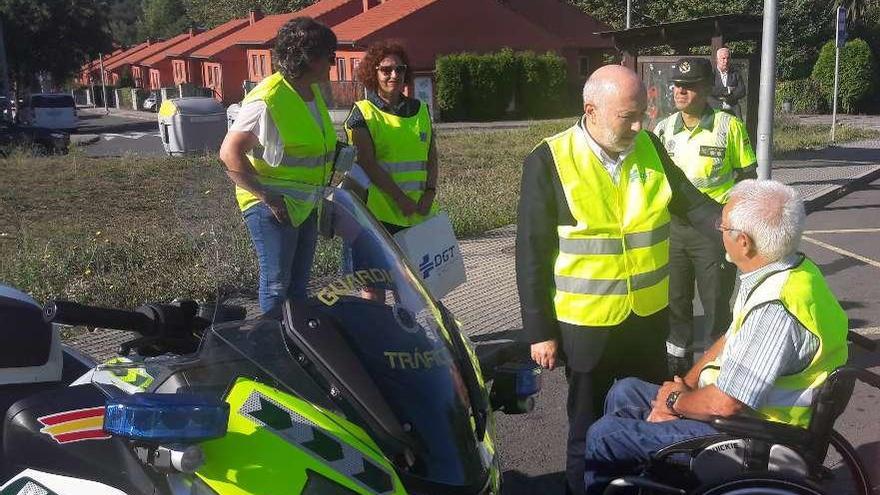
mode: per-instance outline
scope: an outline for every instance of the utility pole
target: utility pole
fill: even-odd
[[[626,29],[630,29],[631,25],[631,20],[632,0],[626,0],[626,22],[625,27]]]
[[[106,78],[105,74],[103,57],[103,53],[99,53],[100,69],[101,74],[102,94],[102,99],[105,111],[105,114],[109,114],[107,99],[106,84]]]
[[[2,20],[0,20],[0,96],[5,97],[10,97],[10,87],[8,75],[8,70],[6,53],[4,39]]]
[[[777,10],[777,0],[764,0],[760,81],[759,88],[759,107],[758,116],[757,145],[758,177],[762,179],[769,179],[771,175],[772,157],[776,62]]]
[[[846,34],[845,30],[846,20],[846,11],[844,7],[838,6],[836,13],[835,57],[833,97],[833,106],[831,132],[831,143],[835,142],[836,123],[839,76],[839,67],[840,49],[846,40]]]

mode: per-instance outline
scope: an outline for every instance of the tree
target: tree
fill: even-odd
[[[777,72],[781,79],[796,79],[808,76],[818,54],[819,47],[833,32],[833,17],[829,13],[827,0],[788,0],[779,4]],[[762,15],[764,0],[728,0],[724,2],[705,0],[694,0],[684,3],[671,0],[633,0],[632,14],[634,27],[726,14],[743,14]],[[624,0],[568,0],[589,14],[617,29],[623,29],[625,20]],[[875,3],[879,0],[843,0]],[[743,55],[740,46],[736,46],[735,55]],[[652,53],[661,53],[660,48]]]
[[[193,21],[188,14],[182,0],[143,0],[142,6],[143,16],[138,25],[138,33],[141,40],[149,38],[160,39],[168,38],[178,35],[193,25]]]
[[[183,0],[190,17],[195,20],[198,24],[208,28],[214,27],[231,19],[245,17],[250,10],[258,9],[266,14],[294,12],[314,3],[317,0]]]
[[[123,46],[129,46],[137,44],[141,39],[138,33],[139,19],[143,17],[142,0],[110,0],[109,6],[109,27],[114,43]]]
[[[864,40],[857,39],[848,42],[840,50],[840,64],[838,94],[838,102],[843,113],[852,113],[860,108],[873,94],[877,79],[873,55],[868,45]],[[822,47],[820,55],[813,70],[812,77],[819,85],[824,95],[828,98],[829,108],[833,97],[833,90],[835,59],[835,47],[833,41],[829,41]]]
[[[100,52],[110,52],[111,41],[105,7],[96,0],[0,0],[0,14],[4,27],[10,78],[19,90],[30,87],[37,74],[49,74],[57,84],[66,80],[80,69],[82,65]]]

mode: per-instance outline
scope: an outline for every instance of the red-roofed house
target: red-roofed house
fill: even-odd
[[[278,28],[291,18],[308,14],[332,27],[338,39],[336,63],[330,74],[331,81],[352,81],[368,46],[374,42],[392,39],[402,42],[410,57],[411,70],[416,77],[415,88],[409,88],[417,97],[431,99],[433,95],[433,74],[436,58],[440,55],[463,52],[493,52],[506,47],[516,50],[553,51],[565,57],[570,67],[570,80],[581,83],[591,69],[599,65],[602,53],[612,49],[611,44],[593,33],[608,28],[579,10],[557,0],[323,0],[295,13],[268,17],[260,23],[236,33],[236,39],[229,42],[247,46],[248,80],[257,82],[272,72],[271,48]],[[326,12],[336,12],[332,18]]]
[[[105,70],[109,75],[109,79],[114,85],[117,84],[121,76],[126,70],[130,70],[136,87],[144,87],[140,69],[134,65],[154,53],[155,46],[165,43],[164,41],[158,41],[148,40],[135,47],[136,49],[129,50],[127,55],[121,56],[116,60],[109,64],[105,64]]]
[[[128,58],[133,56],[149,47],[152,43],[151,39],[117,53],[109,57],[104,60],[104,70],[106,74],[106,84],[111,85],[117,85],[122,72],[126,66],[124,65],[116,66],[116,64]],[[94,67],[92,81],[97,83],[101,81],[100,68],[100,60],[92,62]],[[111,70],[111,66],[119,70]]]
[[[175,85],[188,83],[198,85],[202,84],[201,62],[191,57],[192,53],[220,39],[224,38],[245,27],[252,25],[262,18],[262,13],[253,10],[248,17],[228,21],[210,30],[206,31],[167,50],[166,54],[171,59],[173,81]]]
[[[559,52],[567,61],[569,80],[581,85],[592,71],[602,64],[602,53],[614,51],[614,46],[610,39],[598,36],[594,33],[610,30],[610,27],[600,22],[569,3],[561,0],[504,0],[503,4],[510,8],[533,23],[554,34],[564,42]]]
[[[194,37],[199,33],[193,29],[164,41],[156,43],[148,49],[143,51],[136,60],[131,61],[132,75],[135,82],[135,87],[157,90],[162,87],[163,81],[168,85],[172,84],[171,67],[171,61],[166,55],[166,51]]]
[[[280,27],[294,17],[307,16],[331,26],[364,12],[364,2],[377,0],[323,0],[296,12],[267,16],[247,27],[196,50],[190,57],[202,59],[202,77],[203,85],[214,90],[219,99],[228,104],[240,100],[244,93],[242,83],[247,80],[258,81],[272,73],[271,50]]]

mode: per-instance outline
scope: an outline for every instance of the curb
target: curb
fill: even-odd
[[[70,143],[74,145],[81,146],[89,145],[94,143],[100,140],[100,136],[96,134],[71,134],[70,137]]]
[[[822,191],[810,198],[804,200],[804,204],[806,213],[811,213],[836,200],[848,194],[854,190],[875,180],[880,178],[880,165],[876,165],[875,168],[848,180],[844,184],[826,186]]]

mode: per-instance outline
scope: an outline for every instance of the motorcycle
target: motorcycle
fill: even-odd
[[[1,494],[261,494],[294,493],[307,495],[396,494],[430,495],[435,494],[488,495],[501,493],[501,482],[492,411],[515,414],[530,411],[541,384],[539,370],[527,361],[497,357],[485,376],[472,346],[451,313],[431,296],[398,247],[353,194],[341,188],[324,188],[313,192],[319,214],[320,244],[306,299],[286,301],[281,314],[246,319],[244,310],[220,296],[211,304],[179,299],[168,304],[147,304],[133,311],[93,307],[66,301],[51,301],[43,307],[18,290],[0,285],[0,317],[7,340],[0,348],[0,406],[4,409]],[[119,357],[99,365],[86,355],[60,343],[59,326],[63,324],[134,331],[136,338],[122,343]],[[355,247],[359,261],[350,272],[339,270],[342,242]],[[360,298],[363,286],[384,287],[389,294],[386,303]]]

